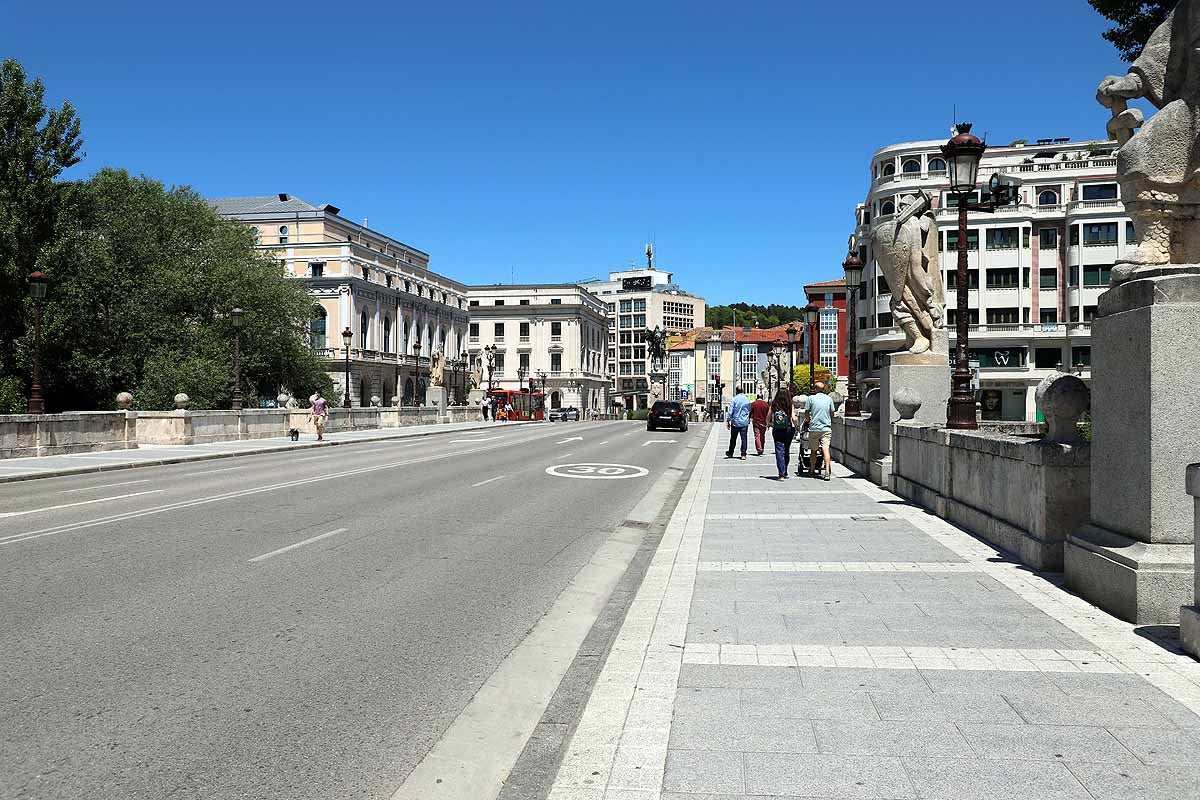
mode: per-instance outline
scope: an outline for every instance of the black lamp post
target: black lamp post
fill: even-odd
[[[40,368],[41,326],[41,304],[46,294],[48,280],[42,271],[35,271],[28,276],[30,295],[34,302],[35,322],[35,339],[34,356],[30,390],[27,406],[28,414],[45,414],[42,393]]]
[[[794,395],[795,391],[794,366],[795,368],[795,345],[799,332],[794,323],[790,323],[786,330],[789,347],[789,392]]]
[[[421,385],[420,381],[421,375],[420,367],[421,349],[421,343],[419,337],[413,339],[415,377],[414,386],[414,406],[420,407],[422,405],[421,394]]]
[[[857,382],[857,351],[856,342],[857,324],[856,309],[858,288],[862,278],[864,262],[852,251],[843,264],[846,282],[848,307],[847,312],[848,352],[849,357],[848,370],[848,383],[844,414],[848,417],[857,417],[861,415],[860,397]]]
[[[353,339],[353,331],[347,326],[342,333],[345,355],[345,390],[343,402],[343,407],[348,409],[352,407],[351,396],[350,357],[350,350]]]
[[[815,382],[815,357],[817,337],[817,330],[820,310],[818,306],[810,303],[804,307],[805,322],[807,327],[808,343],[809,386],[807,391],[811,395]]]
[[[243,403],[240,380],[240,331],[242,326],[244,311],[240,308],[235,308],[230,311],[230,316],[234,332],[233,363],[233,388],[231,402],[232,411],[241,411]]]
[[[497,349],[495,345],[489,345],[484,347],[486,363],[488,386],[487,390],[489,395],[493,388],[493,376],[495,368],[495,357]]]
[[[989,182],[990,198],[986,203],[970,203],[969,196],[976,188],[978,168],[987,145],[970,132],[972,126],[969,122],[956,125],[956,133],[940,150],[948,162],[949,191],[956,196],[958,211],[958,230],[956,284],[956,347],[955,368],[952,374],[952,392],[947,409],[947,427],[951,429],[977,429],[975,400],[971,385],[972,376],[969,365],[968,252],[968,211],[992,213],[1001,205],[1008,205],[1020,200],[1016,186],[1002,184],[998,174],[993,174]]]
[[[517,372],[518,380],[518,392],[524,392],[526,387],[524,381],[527,370],[525,366],[518,366]]]
[[[546,383],[547,377],[547,373],[543,370],[538,370],[536,374],[541,384],[543,397],[543,403],[545,403]]]
[[[470,353],[465,350],[461,352],[459,364],[460,368],[459,380],[460,384],[459,403],[465,405],[468,392],[467,385],[469,372],[473,372],[470,363]]]

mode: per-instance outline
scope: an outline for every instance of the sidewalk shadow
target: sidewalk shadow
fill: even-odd
[[[1136,627],[1133,632],[1138,636],[1154,644],[1165,651],[1175,654],[1187,654],[1181,645],[1178,625],[1145,625]]]

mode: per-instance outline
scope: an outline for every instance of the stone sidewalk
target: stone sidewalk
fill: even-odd
[[[967,534],[838,467],[830,483],[801,477],[775,483],[773,459],[724,460],[724,428],[716,426],[590,697],[557,775],[550,800],[732,800],[744,798],[908,798],[1038,800],[1119,800],[1200,797],[1200,666],[1154,630],[1137,630],[1062,590],[1057,575],[1033,573]]]
[[[400,439],[486,430],[490,431],[538,423],[528,422],[499,423],[478,421],[474,422],[420,425],[367,430],[327,432],[325,441],[317,442],[312,432],[302,431],[300,442],[294,442],[286,437],[279,437],[189,445],[144,445],[132,450],[115,450],[40,457],[6,459],[0,460],[0,483],[15,481],[196,461],[386,440]]]

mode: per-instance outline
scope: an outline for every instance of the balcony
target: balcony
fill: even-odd
[[[1101,209],[1117,208],[1121,206],[1121,201],[1117,199],[1106,199],[1104,200],[1086,200],[1074,201],[1069,204],[1069,211],[1074,212]]]
[[[521,344],[528,344],[530,341],[530,335],[520,335],[518,341]]]
[[[480,336],[474,335],[476,336],[469,336],[468,341],[469,344],[479,344],[480,340]]]
[[[1065,204],[1054,204],[1050,205],[1040,205],[1032,207],[1034,216],[1039,218],[1044,217],[1055,217],[1065,215],[1067,208]]]
[[[1090,323],[1011,323],[973,324],[969,326],[970,333],[989,333],[1009,336],[1016,334],[1038,338],[1048,338],[1069,336],[1090,335]],[[858,331],[859,344],[895,339],[902,340],[904,335],[899,327],[866,328]],[[949,324],[946,329],[952,339],[955,334],[955,325]]]
[[[1020,173],[1049,172],[1066,170],[1097,169],[1116,168],[1116,157],[1099,157],[1065,161],[1061,160],[1005,165],[995,168],[996,173]]]

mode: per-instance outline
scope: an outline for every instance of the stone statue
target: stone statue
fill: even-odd
[[[470,389],[478,389],[482,384],[482,378],[483,372],[482,359],[477,357],[473,357],[473,366],[470,377]]]
[[[935,343],[945,342],[945,337],[935,338],[934,331],[944,327],[945,297],[938,261],[938,233],[931,195],[921,190],[916,198],[908,198],[908,204],[895,220],[878,225],[873,234],[873,247],[877,262],[891,290],[890,308],[894,321],[906,333],[905,349],[911,353],[923,353],[931,350]]]
[[[1117,174],[1126,211],[1134,221],[1137,246],[1115,265],[1110,277],[1113,286],[1136,277],[1198,270],[1169,269],[1170,265],[1200,265],[1200,147],[1200,0],[1182,0],[1151,36],[1142,53],[1125,76],[1106,76],[1098,87],[1097,100],[1113,112],[1108,131],[1122,145],[1117,154]],[[1159,110],[1143,125],[1141,112],[1127,107],[1127,99],[1145,98]]]
[[[662,370],[666,355],[666,333],[658,327],[654,329],[645,331],[647,351],[652,361],[652,370],[657,372]]]
[[[761,375],[763,390],[767,399],[773,398],[780,388],[784,387],[786,380],[781,362],[781,353],[773,348],[768,355],[768,365]]]
[[[443,386],[443,381],[445,365],[444,351],[439,351],[433,354],[432,362],[430,372],[430,382],[432,386],[439,387]]]

